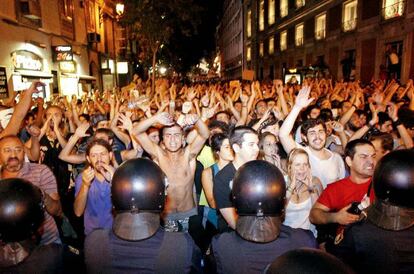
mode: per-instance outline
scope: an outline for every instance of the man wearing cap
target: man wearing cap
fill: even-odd
[[[294,229],[283,225],[281,220],[285,205],[286,186],[283,176],[277,167],[265,161],[255,160],[245,164],[238,169],[233,181],[232,195],[235,208],[239,216],[236,223],[236,231],[221,234],[213,239],[212,247],[217,267],[217,273],[235,274],[246,273],[262,273],[268,264],[287,251],[303,247],[316,248],[316,241],[311,232],[301,229]]]
[[[385,155],[378,163],[373,176],[373,187],[375,192],[376,200],[367,210],[367,219],[354,224],[345,231],[344,240],[338,245],[333,247],[330,252],[337,256],[353,267],[357,273],[414,273],[414,159],[414,150],[397,150]]]
[[[160,227],[160,215],[165,205],[165,188],[166,176],[158,166],[150,160],[142,158],[127,161],[116,170],[112,182],[112,199],[115,211],[115,216],[112,229],[97,229],[87,236],[85,243],[85,259],[88,273],[200,273],[201,254],[188,233],[184,232],[168,232]]]

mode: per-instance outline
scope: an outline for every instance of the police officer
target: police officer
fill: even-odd
[[[201,254],[188,233],[180,233],[166,232],[160,226],[160,215],[165,205],[165,190],[166,176],[162,171],[153,161],[142,158],[125,161],[116,171],[112,180],[112,201],[115,211],[115,217],[113,223],[112,230],[106,229],[95,230],[85,239],[85,259],[88,273],[187,273],[191,271],[200,272]]]
[[[61,246],[57,244],[39,245],[41,235],[38,230],[44,219],[44,213],[43,196],[41,190],[26,180],[16,178],[6,179],[0,181],[0,273],[59,273],[61,270]]]
[[[236,223],[236,231],[224,233],[213,239],[212,245],[218,273],[250,273],[262,273],[268,264],[285,252],[294,249],[304,247],[316,247],[316,242],[311,232],[300,229],[293,229],[282,224],[282,215],[284,210],[286,189],[283,176],[277,167],[263,160],[255,160],[247,163],[240,167],[236,173],[233,183],[232,195],[235,207],[239,216]]]
[[[270,264],[266,270],[265,274],[295,274],[299,273],[304,274],[329,274],[333,273],[338,274],[350,274],[354,273],[350,267],[346,265],[337,258],[325,252],[316,249],[304,248],[289,251],[279,257],[271,264]]]
[[[414,150],[397,150],[385,155],[378,163],[373,176],[373,185],[376,197],[375,202],[367,209],[367,220],[354,224],[345,232],[344,239],[339,245],[329,251],[341,258],[355,269],[359,273],[414,273],[414,158]]]

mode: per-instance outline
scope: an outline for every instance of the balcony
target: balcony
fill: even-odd
[[[385,20],[402,16],[404,14],[405,2],[406,1],[395,1],[395,3],[387,6],[383,7],[382,12],[382,16]]]
[[[320,40],[325,39],[326,35],[326,30],[324,29],[319,29],[321,30],[317,30],[315,33],[315,38],[316,40]]]
[[[342,24],[342,28],[344,32],[352,31],[352,30],[356,29],[357,23],[357,18],[354,18],[343,22]]]

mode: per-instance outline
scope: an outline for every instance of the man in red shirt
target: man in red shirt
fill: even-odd
[[[323,225],[332,223],[342,225],[342,227],[358,221],[361,215],[349,213],[353,202],[360,202],[359,209],[365,209],[374,200],[374,194],[371,185],[371,181],[376,162],[376,156],[375,149],[371,142],[361,139],[357,139],[348,143],[345,149],[345,160],[350,170],[350,176],[329,185],[322,193],[318,200],[314,205],[310,213],[310,221],[317,225]],[[337,237],[336,241],[341,239]]]

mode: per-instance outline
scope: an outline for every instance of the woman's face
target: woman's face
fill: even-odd
[[[308,156],[304,154],[301,153],[301,154],[296,155],[292,162],[291,167],[292,175],[296,176],[294,177],[300,180],[304,180],[307,178],[309,171],[310,165],[309,167],[308,160]]]
[[[269,135],[265,137],[263,143],[263,151],[264,155],[268,157],[272,157],[277,156],[278,151],[277,142],[275,137],[271,135]]]
[[[220,159],[227,161],[231,161],[234,159],[233,154],[229,141],[229,139],[224,139],[220,148],[219,155]]]

